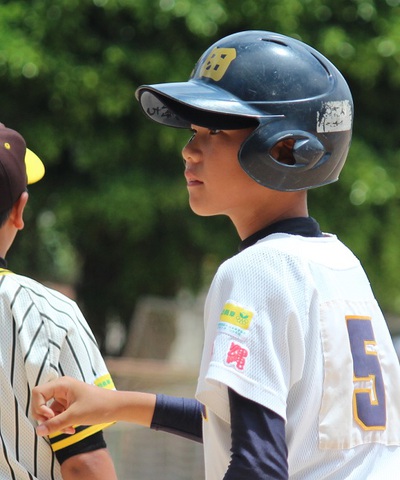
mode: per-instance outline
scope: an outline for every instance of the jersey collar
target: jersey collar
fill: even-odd
[[[239,246],[239,251],[242,251],[248,247],[254,245],[259,240],[274,233],[285,233],[307,237],[319,237],[323,235],[317,222],[313,217],[297,217],[295,218],[286,219],[272,224],[258,231],[242,241]]]

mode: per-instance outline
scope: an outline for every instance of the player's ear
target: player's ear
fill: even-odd
[[[19,198],[15,203],[11,211],[9,219],[18,230],[22,230],[24,227],[23,213],[28,200],[29,196],[27,192],[23,192]]]

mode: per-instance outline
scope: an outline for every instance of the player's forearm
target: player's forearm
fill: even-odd
[[[35,418],[42,424],[37,427],[37,433],[42,436],[58,432],[74,433],[74,425],[89,425],[121,421],[131,422],[145,426],[150,427],[156,403],[156,395],[148,393],[116,391],[100,388],[69,377],[62,377],[57,380],[35,387],[32,392],[32,412]],[[47,402],[54,400],[49,407]]]
[[[98,389],[98,387],[89,386],[90,392],[90,397],[84,398],[85,404],[80,400],[81,404],[76,403],[75,407],[79,407],[83,418],[75,417],[71,418],[75,420],[81,420],[78,424],[94,424],[124,421],[141,425],[146,427],[150,427],[154,413],[156,402],[156,394],[126,391]]]
[[[112,409],[112,413],[113,421],[122,421],[129,422],[148,427],[150,427],[154,413],[156,401],[156,395],[148,393],[121,391],[113,391],[113,400],[110,406]]]

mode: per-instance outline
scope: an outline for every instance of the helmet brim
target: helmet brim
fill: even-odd
[[[208,128],[225,129],[237,129],[246,128],[258,125],[260,117],[265,117],[257,109],[245,104],[237,97],[215,86],[202,84],[193,80],[187,82],[167,83],[152,85],[144,85],[138,88],[135,94],[145,114],[154,121],[165,125],[180,128],[189,128],[193,124]]]

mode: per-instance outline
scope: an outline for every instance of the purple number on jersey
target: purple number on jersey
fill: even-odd
[[[382,373],[377,350],[377,346],[370,317],[364,317],[350,316],[346,317],[354,370],[354,381],[353,410],[356,422],[365,430],[385,430],[386,426],[386,410],[385,391]]]

